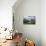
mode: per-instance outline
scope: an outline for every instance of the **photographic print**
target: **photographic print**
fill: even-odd
[[[36,17],[34,16],[24,16],[23,20],[23,24],[35,24],[36,22]]]

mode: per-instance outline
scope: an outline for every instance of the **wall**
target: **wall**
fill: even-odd
[[[12,8],[13,4],[17,1],[15,0],[0,0],[0,27],[6,27],[10,29],[12,29]]]
[[[41,15],[41,21],[39,21],[40,19],[38,19],[40,16],[37,16],[37,15],[40,15],[40,13],[39,12],[40,10],[39,11],[37,11],[39,9],[40,5],[38,4],[40,0],[30,0],[31,2],[30,3],[33,3],[31,4],[32,7],[30,7],[30,5],[29,5],[30,8],[28,9],[28,5],[27,5],[25,3],[23,4],[25,7],[24,8],[20,8],[18,7],[20,9],[20,12],[19,15],[17,16],[17,13],[15,12],[15,14],[16,16],[15,19],[18,19],[16,20],[16,28],[17,28],[17,30],[19,30],[20,32],[23,32],[23,34],[25,35],[24,37],[27,36],[26,34],[31,35],[31,39],[34,39],[38,43],[37,41],[38,39],[37,39],[39,37],[39,40],[40,38],[38,34],[36,38],[36,35],[34,33],[40,32],[41,31],[41,40],[42,40],[42,46],[46,46],[46,36],[45,35],[46,35],[46,0],[41,0],[42,2],[41,2],[42,6],[41,6],[42,7],[41,10],[42,10],[42,13],[41,13],[42,15]],[[12,6],[13,6],[13,4],[16,2],[16,0],[0,0],[0,26],[7,27],[11,29],[12,28]],[[29,15],[30,16],[30,15],[36,15],[37,16],[36,18],[37,18],[37,24],[35,26],[32,26],[32,25],[23,25],[22,21],[23,21],[23,16],[28,16]],[[24,8],[26,9],[27,8],[28,10],[31,11],[31,13],[25,10],[24,11],[22,10],[23,12],[21,12],[21,9],[24,9]],[[42,27],[41,30],[38,30],[38,28],[40,27],[40,23],[41,23],[41,26]],[[32,9],[35,9],[35,10],[32,11],[30,8],[35,7],[35,8]],[[15,11],[19,11],[17,9],[14,9]],[[36,7],[35,7],[35,4],[34,3],[35,3],[35,1],[36,1]],[[21,5],[21,7],[24,7]],[[39,5],[39,7],[37,5]],[[37,6],[38,8],[36,8]],[[34,13],[33,11],[35,11]],[[22,13],[24,13],[23,15]],[[37,29],[38,31],[36,31]],[[15,8],[16,6],[14,7]],[[18,22],[20,22],[18,23]],[[30,36],[29,37],[30,38]],[[33,5],[33,6],[32,5]],[[36,9],[35,9],[36,8]],[[36,10],[37,9],[37,10]],[[36,10],[36,11],[35,11]],[[36,11],[37,11],[37,12]],[[26,13],[25,13],[26,12]],[[38,14],[39,13],[39,14]],[[39,23],[39,24],[38,23]],[[20,24],[20,25],[19,25]],[[33,29],[32,28],[33,28]],[[33,33],[32,32],[33,32]]]
[[[15,21],[15,27],[18,31],[23,33],[23,37],[26,38],[34,40],[36,44],[36,46],[41,46],[41,0],[23,0],[16,8],[16,5],[14,5],[13,11],[14,13],[14,15],[15,19],[14,17]],[[34,25],[30,25],[26,24],[28,25],[23,24],[23,17],[26,16],[36,16],[36,24]]]
[[[46,46],[46,0],[42,0],[41,3],[41,34],[42,46]]]

